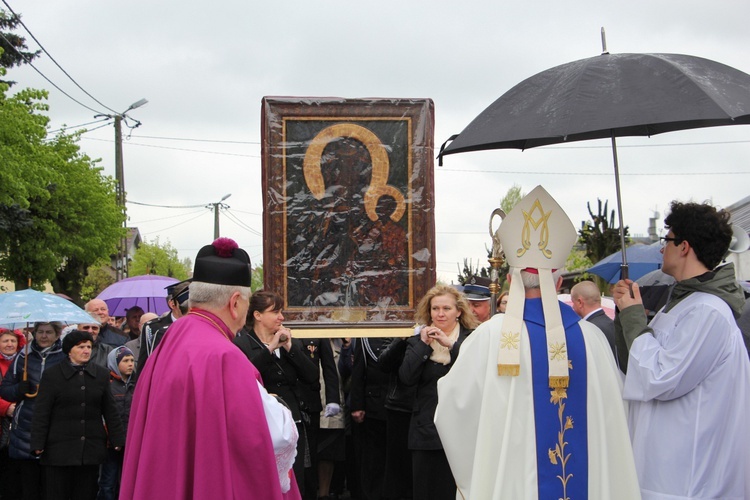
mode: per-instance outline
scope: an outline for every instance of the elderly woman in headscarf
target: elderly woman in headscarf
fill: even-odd
[[[408,440],[409,449],[412,450],[413,492],[414,500],[454,500],[456,495],[456,486],[433,419],[438,400],[436,382],[450,370],[458,355],[460,344],[479,324],[465,297],[453,287],[445,285],[437,285],[428,291],[418,305],[416,313],[417,326],[415,335],[409,338],[404,359],[399,369],[399,378],[405,385],[416,385],[417,389],[415,403],[411,419]]]
[[[15,479],[21,486],[24,500],[41,499],[42,497],[42,473],[38,458],[32,453],[30,445],[32,416],[34,412],[36,391],[43,372],[61,361],[65,356],[62,351],[60,337],[62,326],[55,322],[36,322],[32,330],[33,340],[21,350],[11,363],[0,386],[0,397],[17,405],[14,411],[9,446],[9,456],[20,470]]]
[[[115,401],[110,389],[108,370],[90,361],[94,340],[90,333],[75,329],[63,339],[62,347],[67,358],[43,373],[32,423],[31,446],[44,468],[46,500],[96,499],[99,467],[105,460],[108,439],[117,451],[124,446],[125,434]]]

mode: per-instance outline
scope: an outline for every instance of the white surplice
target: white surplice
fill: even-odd
[[[724,301],[713,295],[696,292],[685,298],[667,313],[659,312],[649,325],[655,331],[637,337],[631,347],[623,396],[630,401],[629,423],[643,498],[649,500],[715,499],[737,500],[750,498],[750,427],[746,421],[750,412],[750,362],[734,317]]]
[[[458,358],[450,372],[438,382],[439,401],[435,417],[435,422],[458,487],[457,498],[477,500],[508,499],[538,500],[536,435],[534,420],[534,397],[532,389],[531,356],[527,329],[524,324],[520,343],[521,367],[519,376],[497,376],[497,359],[503,315],[499,314],[480,326],[462,345]],[[597,327],[582,320],[580,324],[585,344],[587,364],[588,476],[588,499],[636,500],[640,497],[626,421],[626,408],[621,396],[622,381],[605,337]]]

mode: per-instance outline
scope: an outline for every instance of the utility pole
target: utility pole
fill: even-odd
[[[95,117],[106,117],[114,120],[115,138],[115,176],[117,185],[116,188],[116,203],[121,207],[124,217],[123,223],[124,227],[124,233],[118,244],[118,250],[116,262],[116,280],[118,281],[127,277],[128,255],[128,230],[124,175],[122,144],[122,121],[128,118],[127,113],[132,110],[144,105],[148,102],[145,98],[140,100],[130,105],[124,112],[111,115],[95,115]],[[137,128],[141,123],[135,119],[135,124],[132,128]]]
[[[125,197],[122,144],[122,115],[114,115],[115,143],[115,165],[116,189],[116,202],[123,212],[124,216],[124,226],[125,232],[121,237],[118,244],[118,251],[116,269],[116,280],[118,281],[128,276],[126,271],[128,255],[127,242],[127,219]]]
[[[219,210],[221,208],[228,208],[228,206],[222,202],[230,197],[231,193],[221,198],[219,202],[209,204],[213,207],[214,215],[214,241],[220,237]]]

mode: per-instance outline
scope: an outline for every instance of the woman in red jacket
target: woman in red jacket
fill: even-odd
[[[16,462],[9,459],[8,447],[11,421],[16,408],[16,403],[0,399],[0,421],[2,425],[0,429],[0,495],[4,498],[19,498],[21,493],[17,478],[19,473]],[[12,361],[16,355],[26,343],[26,339],[21,332],[7,329],[0,327],[0,374],[4,377]]]

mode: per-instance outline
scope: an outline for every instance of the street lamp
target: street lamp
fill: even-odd
[[[129,118],[126,113],[144,105],[148,102],[145,98],[137,101],[129,106],[125,111],[111,115],[103,114],[95,115],[95,118],[104,117],[114,119],[115,137],[115,174],[117,186],[116,187],[116,201],[123,211],[124,217],[124,226],[125,232],[118,245],[118,250],[116,274],[117,281],[127,276],[127,263],[128,259],[127,236],[127,220],[122,147],[122,121]],[[129,128],[134,129],[141,125],[141,121],[135,120],[135,124]]]
[[[228,208],[228,206],[222,202],[231,196],[231,193],[223,196],[219,202],[209,204],[209,206],[213,207],[214,215],[214,241],[220,237],[219,220],[219,208]]]

